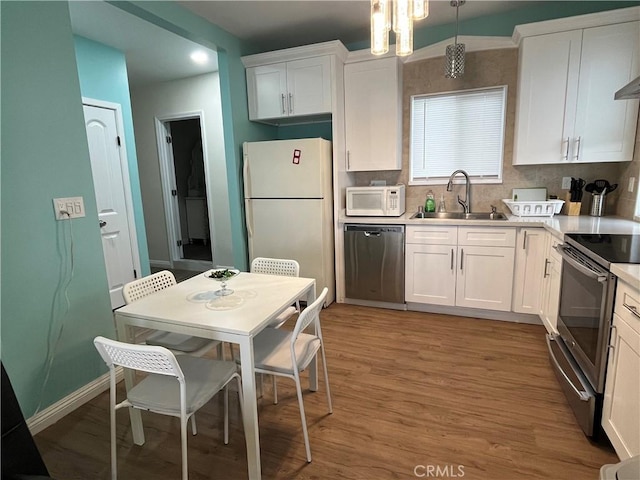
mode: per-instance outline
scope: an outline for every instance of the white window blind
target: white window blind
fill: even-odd
[[[483,89],[462,91],[443,94],[412,96],[411,125],[411,183],[439,183],[457,169],[465,170],[472,178],[496,182],[501,182],[505,123],[506,101],[506,86]]]

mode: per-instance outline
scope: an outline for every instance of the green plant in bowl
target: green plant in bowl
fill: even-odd
[[[218,269],[220,270],[215,270],[211,271],[209,277],[215,279],[228,279],[236,275],[238,272],[233,270],[225,269]]]
[[[206,276],[217,281],[221,282],[221,289],[216,291],[216,295],[221,296],[231,295],[234,291],[227,288],[227,281],[238,274],[240,271],[233,269],[228,269],[216,269],[209,272]]]

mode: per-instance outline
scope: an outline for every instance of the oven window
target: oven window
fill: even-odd
[[[567,262],[563,262],[563,266],[560,309],[559,313],[562,321],[580,348],[587,356],[592,364],[596,365],[597,349],[602,306],[605,293],[604,284],[583,274]]]

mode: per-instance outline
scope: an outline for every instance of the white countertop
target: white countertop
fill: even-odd
[[[458,225],[506,227],[543,227],[561,240],[564,234],[569,233],[635,234],[640,234],[640,223],[634,221],[612,216],[599,217],[555,215],[551,217],[518,217],[507,213],[508,220],[471,220],[449,219],[410,219],[414,212],[407,212],[399,217],[349,217],[345,215],[344,210],[339,219],[340,224],[350,223],[379,225],[383,224],[392,225]]]
[[[640,290],[640,264],[611,264],[611,272],[615,275],[620,279],[624,281],[633,287]]]

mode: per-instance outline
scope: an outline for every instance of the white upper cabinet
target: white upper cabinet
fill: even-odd
[[[249,110],[249,116],[250,120],[273,118],[284,116],[288,116],[288,110],[286,102],[287,98],[287,88],[286,63],[280,63],[249,68],[246,69]]]
[[[345,47],[338,41],[327,42],[241,57],[246,69],[249,119],[275,125],[305,123],[330,120],[338,102],[342,102],[342,73],[343,63],[348,53]]]
[[[246,68],[250,120],[256,120],[330,113],[332,108],[331,99],[331,61],[329,56],[322,56],[288,62]]]
[[[638,110],[638,100],[614,101],[614,93],[640,74],[640,22],[636,21],[525,37],[520,46],[519,80],[513,164],[517,165],[532,164],[555,164],[632,161]]]
[[[344,69],[345,109],[346,171],[363,171],[400,170],[402,162],[401,151],[402,127],[401,106],[401,65],[397,57],[390,57],[345,64]]]
[[[331,60],[329,56],[320,57],[287,62],[286,66],[288,94],[288,107],[290,115],[306,115],[326,113],[331,113],[332,109],[331,95],[332,89]]]

